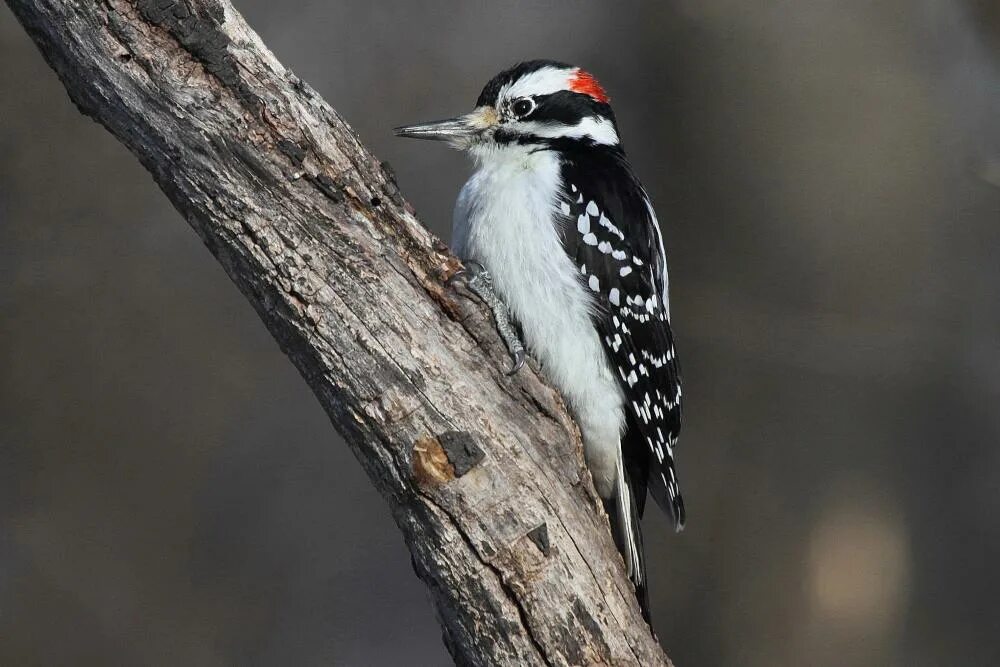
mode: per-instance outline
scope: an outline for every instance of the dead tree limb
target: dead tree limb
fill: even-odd
[[[442,282],[458,265],[445,246],[417,222],[390,176],[329,105],[277,61],[227,0],[7,0],[82,112],[101,123],[135,154],[224,267],[306,380],[390,507],[412,553],[415,569],[432,594],[448,648],[458,663],[480,665],[670,664],[641,618],[583,462],[576,431],[556,393],[530,370],[511,380],[504,376],[505,353],[484,308],[445,289]]]

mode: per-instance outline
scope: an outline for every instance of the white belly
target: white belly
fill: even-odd
[[[622,392],[607,362],[590,314],[593,294],[579,278],[579,270],[563,251],[553,219],[558,211],[559,164],[551,152],[530,153],[514,148],[501,158],[494,155],[465,183],[456,206],[453,243],[456,252],[462,259],[478,261],[492,274],[497,291],[521,326],[525,343],[552,382],[559,388],[573,410],[583,436],[587,461],[601,497],[611,497],[614,487],[620,436],[624,425]]]

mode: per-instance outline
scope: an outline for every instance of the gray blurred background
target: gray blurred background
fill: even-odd
[[[1000,4],[993,0],[884,0],[880,2],[689,0],[639,3],[290,1],[236,0],[239,7],[283,62],[322,93],[397,172],[401,186],[429,227],[447,239],[453,198],[469,169],[462,157],[439,146],[394,139],[390,127],[469,110],[486,79],[517,60],[547,56],[583,65],[598,76],[612,95],[627,148],[657,207],[671,262],[672,307],[685,375],[686,421],[677,456],[690,514],[689,530],[676,537],[656,511],[645,519],[656,628],[677,665],[991,665],[1000,663],[1000,339]],[[439,665],[448,663],[431,606],[388,513],[306,387],[235,288],[133,157],[76,109],[5,7],[0,29],[0,665]]]

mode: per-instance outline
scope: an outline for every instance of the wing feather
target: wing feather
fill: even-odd
[[[627,429],[621,445],[641,514],[647,487],[659,505],[673,517],[677,529],[683,527],[686,514],[677,481],[673,453],[681,426],[681,376],[670,323],[665,252],[655,214],[645,192],[633,175],[623,155],[610,154],[600,161],[582,156],[565,159],[562,170],[564,189],[559,205],[563,218],[562,239],[564,248],[579,268],[582,282],[595,294],[595,320],[609,364],[617,371],[626,402]]]

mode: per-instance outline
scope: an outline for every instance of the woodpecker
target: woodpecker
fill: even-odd
[[[453,249],[465,264],[464,279],[492,308],[498,328],[514,358],[513,373],[523,364],[525,346],[565,397],[581,429],[587,464],[611,520],[613,533],[647,622],[649,618],[646,573],[639,522],[648,492],[671,517],[677,531],[684,527],[685,509],[675,473],[674,454],[681,422],[681,381],[670,321],[666,254],[655,212],[620,143],[618,125],[606,93],[595,77],[580,68],[545,59],[521,63],[496,75],[482,90],[473,112],[447,120],[395,128],[397,136],[439,140],[470,154],[477,168],[458,195],[453,222]]]

